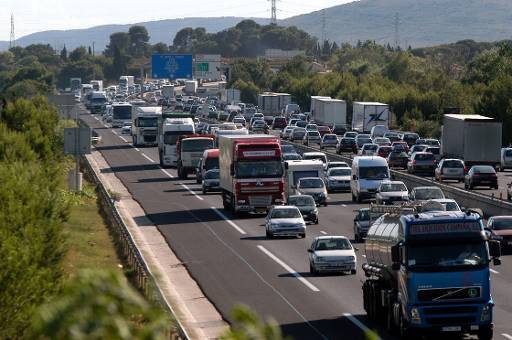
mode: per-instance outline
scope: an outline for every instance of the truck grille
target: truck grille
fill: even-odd
[[[242,187],[241,190],[242,193],[259,192],[279,192],[279,186],[269,186],[267,187]]]
[[[479,310],[477,306],[455,306],[453,307],[440,307],[428,308],[424,308],[424,314],[427,315],[431,315],[452,314],[466,314],[475,313]]]
[[[426,318],[426,322],[429,324],[434,325],[459,325],[470,324],[474,322],[476,318],[471,316],[467,316],[469,317],[453,317],[431,318]]]
[[[418,290],[418,301],[443,301],[450,300],[469,299],[473,299],[481,297],[481,287],[455,287],[451,288],[429,289]]]
[[[256,196],[249,196],[249,202],[251,206],[262,207],[267,207],[271,205],[272,203],[272,197],[267,195],[260,195]]]
[[[144,135],[144,141],[147,142],[155,142],[156,140],[156,135]]]

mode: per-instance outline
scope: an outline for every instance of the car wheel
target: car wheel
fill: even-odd
[[[354,239],[355,243],[359,243],[360,241],[360,236],[358,234],[354,234]]]
[[[471,190],[475,187],[474,186],[471,182],[468,184],[468,189]]]
[[[312,264],[310,262],[310,273],[314,275],[318,274],[317,273],[317,272]]]
[[[512,198],[510,194],[507,194],[507,200],[510,201],[512,200]]]
[[[319,224],[319,220],[317,217],[314,223],[314,224],[318,225]],[[509,199],[510,201],[510,197],[509,195]]]
[[[495,188],[496,190],[500,188],[498,186],[494,186],[494,190]]]
[[[468,186],[466,182],[464,182],[464,187],[467,191],[468,187]]]
[[[203,189],[202,192],[205,196],[207,194],[207,190],[205,189]]]
[[[350,271],[351,275],[354,275],[358,272],[356,271],[358,270],[354,269]]]
[[[323,203],[324,207],[327,207],[328,203],[326,202]]]
[[[356,202],[356,199],[353,193],[351,194],[352,198],[352,202]]]
[[[300,236],[300,238],[305,238],[306,237],[306,233],[302,233]]]
[[[356,198],[357,203],[362,203],[362,200],[360,196],[358,195]]]

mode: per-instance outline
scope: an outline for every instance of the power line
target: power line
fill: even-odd
[[[326,35],[326,19],[325,10],[326,9],[322,10],[322,37],[321,35],[322,42],[325,42],[327,40]]]
[[[14,20],[14,16],[12,12],[11,14],[11,23],[10,34],[9,49],[14,48],[15,46],[15,31]]]
[[[276,4],[277,0],[270,0],[271,2],[271,14],[270,23],[273,24],[277,24],[277,13]]]

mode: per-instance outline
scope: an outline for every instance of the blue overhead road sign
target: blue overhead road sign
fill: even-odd
[[[158,79],[159,78],[168,78],[172,79],[183,78],[193,78],[192,65],[192,55],[170,54],[152,54],[152,78]]]

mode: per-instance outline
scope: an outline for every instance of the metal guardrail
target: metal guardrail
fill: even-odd
[[[143,256],[137,247],[133,237],[120,215],[115,205],[115,200],[105,187],[97,175],[86,157],[82,157],[81,165],[89,178],[96,186],[99,196],[102,208],[110,223],[111,230],[114,236],[118,250],[125,258],[125,264],[133,271],[134,279],[132,281],[137,287],[145,295],[147,299],[159,305],[170,317],[175,323],[166,330],[166,338],[171,339],[179,339],[188,340],[190,338],[182,325],[176,317],[173,308],[163,294],[161,289],[153,274],[149,268]],[[82,120],[81,124],[86,124]]]

